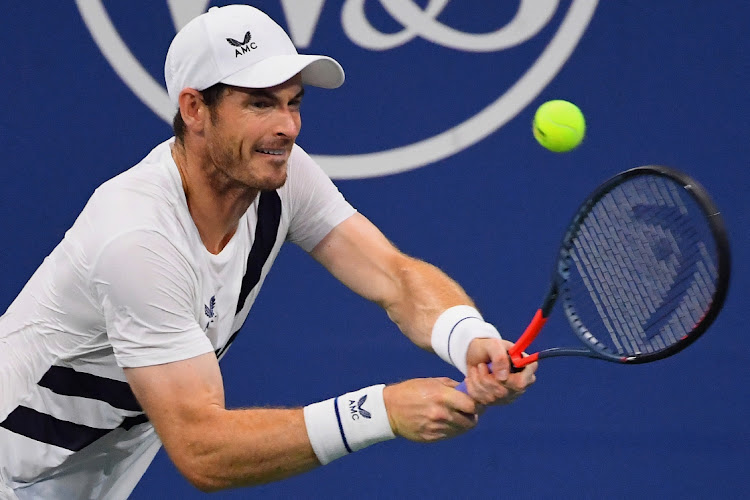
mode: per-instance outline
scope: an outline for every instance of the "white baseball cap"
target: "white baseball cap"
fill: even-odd
[[[187,87],[201,91],[219,82],[230,85],[248,88],[268,88],[281,84],[301,72],[303,84],[326,88],[337,88],[344,83],[344,72],[340,64],[330,57],[319,55],[299,55],[285,30],[264,13],[249,5],[230,5],[222,7],[212,7],[205,13],[191,20],[176,34],[168,50],[165,65],[165,77],[168,93],[172,102],[177,105],[180,92]]]

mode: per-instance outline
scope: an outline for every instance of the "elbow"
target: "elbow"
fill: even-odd
[[[164,447],[174,465],[183,477],[195,488],[201,492],[208,493],[216,492],[232,486],[226,470],[222,471],[215,459],[215,455],[209,447],[205,447],[197,442],[186,439],[182,442],[192,442],[192,445],[177,447]]]
[[[212,493],[240,486],[245,487],[250,487],[262,484],[267,481],[253,473],[246,473],[239,477],[233,474],[231,470],[215,461],[209,459],[204,455],[194,455],[190,457],[185,456],[172,460],[175,466],[183,477],[195,488],[204,493]]]
[[[227,484],[198,467],[194,466],[176,466],[185,479],[196,489],[204,493],[213,493],[224,489],[228,487]]]
[[[243,477],[241,481],[234,481],[225,477],[220,474],[211,474],[197,468],[190,470],[177,468],[179,471],[192,486],[203,493],[213,493],[231,488],[242,487],[253,487],[259,485],[264,484],[269,481],[256,477]]]

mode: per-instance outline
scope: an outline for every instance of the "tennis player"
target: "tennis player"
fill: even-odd
[[[98,188],[62,241],[37,270],[0,320],[0,498],[127,499],[162,444],[179,471],[196,487],[204,491],[264,483],[306,471],[373,444],[399,436],[422,443],[452,437],[473,428],[483,405],[509,403],[535,381],[536,363],[519,373],[508,374],[507,345],[494,327],[484,321],[463,289],[434,266],[402,254],[362,215],[355,211],[314,161],[294,142],[300,131],[300,107],[305,85],[332,88],[342,85],[345,73],[334,59],[317,55],[298,55],[286,32],[265,14],[249,6],[215,7],[187,24],[175,37],[166,56],[165,73],[168,92],[176,108],[175,136],[153,149],[141,162]],[[218,361],[238,334],[283,242],[298,244],[356,293],[381,305],[404,334],[418,346],[434,352],[466,374],[470,396],[454,389],[458,382],[445,378],[415,379],[388,386],[377,384],[297,409],[226,409]]]

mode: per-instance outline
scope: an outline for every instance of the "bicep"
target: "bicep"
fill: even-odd
[[[407,266],[411,259],[402,253],[363,215],[356,213],[332,229],[311,251],[311,255],[345,285],[360,295],[384,306],[393,301],[398,294],[400,285],[399,271]]]

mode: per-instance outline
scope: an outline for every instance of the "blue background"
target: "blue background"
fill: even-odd
[[[537,384],[513,406],[490,409],[471,433],[429,446],[400,440],[380,444],[296,478],[257,488],[223,492],[214,498],[429,498],[652,497],[750,497],[746,464],[750,450],[749,348],[745,317],[748,288],[750,113],[747,85],[750,76],[749,3],[744,0],[709,1],[661,0],[652,2],[602,1],[574,53],[548,87],[509,123],[478,144],[438,163],[399,175],[336,182],[348,199],[404,251],[440,266],[468,290],[486,316],[508,339],[517,337],[542,299],[560,234],[581,199],[602,180],[622,170],[648,163],[667,164],[689,172],[708,188],[725,215],[733,251],[733,280],[724,310],[710,331],[687,351],[659,363],[629,367],[582,359],[552,359],[540,366]],[[35,1],[6,4],[0,34],[2,56],[0,146],[3,156],[0,208],[4,236],[0,251],[4,281],[0,291],[0,307],[5,308],[71,224],[96,186],[139,161],[153,146],[171,135],[171,128],[148,109],[118,77],[93,41],[73,2]],[[303,405],[370,384],[423,376],[460,376],[457,371],[407,342],[377,307],[352,294],[295,246],[282,251],[242,333],[222,363],[228,401],[232,406]],[[571,2],[562,1],[557,14],[539,35],[518,47],[497,53],[473,54],[446,49],[419,39],[395,50],[376,53],[357,47],[344,35],[339,18],[341,2],[327,1],[308,52],[328,53],[347,69],[347,84],[335,92],[311,90],[305,99],[301,145],[317,155],[363,153],[402,145],[434,135],[472,116],[515,81],[547,43]],[[174,31],[164,2],[109,2],[108,13],[135,55],[160,82],[164,54]],[[536,145],[529,129],[535,107],[555,97],[575,101],[585,113],[589,132],[582,146],[569,154],[553,154]],[[203,496],[181,478],[162,450],[132,498]],[[438,20],[465,32],[488,32],[508,21],[518,2],[510,2],[504,20],[483,14],[490,0],[452,1]],[[555,314],[538,345],[572,342],[563,318]],[[373,0],[366,2],[368,16],[383,32],[401,29]],[[284,26],[286,22],[278,0],[255,2]]]

